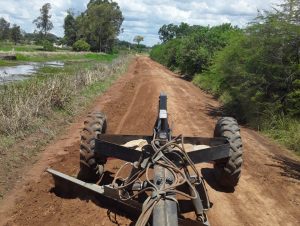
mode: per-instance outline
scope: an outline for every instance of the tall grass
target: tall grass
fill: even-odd
[[[36,155],[44,148],[47,143],[61,133],[68,123],[74,119],[74,116],[82,112],[94,99],[97,96],[107,89],[118,76],[126,70],[130,57],[124,56],[116,59],[111,62],[103,62],[95,61],[70,63],[61,70],[53,70],[49,68],[38,71],[36,76],[31,79],[12,84],[0,85],[0,191],[0,200],[14,185],[24,166],[32,163],[37,159]]]
[[[300,120],[295,118],[290,118],[286,116],[282,115],[274,114],[269,114],[269,116],[268,117],[263,119],[260,126],[260,130],[267,135],[278,141],[280,143],[284,145],[288,148],[292,150],[294,150],[300,154]]]
[[[72,101],[86,88],[96,83],[103,81],[107,78],[117,73],[118,71],[123,70],[126,64],[126,57],[120,57],[109,63],[98,63],[94,65],[92,69],[81,69],[80,66],[75,74],[62,74],[54,75],[41,79],[40,77],[36,77],[20,82],[0,86],[0,135],[11,136],[23,132],[25,133],[32,130],[42,120],[48,117],[51,117],[51,113],[57,110],[68,109]]]

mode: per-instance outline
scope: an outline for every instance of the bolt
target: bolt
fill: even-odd
[[[166,183],[171,185],[173,183],[173,179],[169,177],[166,178]]]
[[[156,184],[159,185],[162,183],[162,178],[161,177],[157,179]]]

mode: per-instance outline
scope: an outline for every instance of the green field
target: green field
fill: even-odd
[[[0,51],[6,51],[4,52],[14,51],[18,51],[31,52],[38,51],[42,50],[43,47],[38,45],[30,45],[22,44],[14,45],[13,43],[7,42],[0,42]]]
[[[58,61],[111,61],[117,57],[117,54],[110,54],[90,52],[75,52],[68,50],[57,49],[52,52],[43,51],[43,47],[38,45],[26,45],[21,44],[15,45],[11,43],[7,42],[0,42],[0,54],[15,54],[17,58],[17,61],[1,60],[0,58],[0,66],[10,66],[24,63],[25,62],[35,62]]]

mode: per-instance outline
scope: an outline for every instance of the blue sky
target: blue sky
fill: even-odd
[[[119,37],[121,40],[132,41],[135,35],[141,35],[145,37],[144,43],[150,46],[159,42],[157,31],[164,24],[172,23],[177,24],[184,22],[191,24],[210,25],[212,26],[227,22],[243,27],[257,15],[257,9],[270,9],[272,5],[280,3],[280,0],[187,0],[183,1],[175,0],[115,0],[120,6],[125,18],[123,25],[124,32]],[[63,36],[63,21],[66,14],[66,10],[71,8],[78,12],[84,11],[89,0],[29,0],[0,0],[0,17],[3,17],[11,23],[15,23],[21,26],[27,32],[33,32],[35,28],[32,22],[39,14],[39,10],[43,4],[49,2],[52,7],[51,11],[54,28],[51,32],[59,36]]]

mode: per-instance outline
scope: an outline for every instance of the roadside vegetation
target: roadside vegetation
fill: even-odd
[[[261,11],[255,19],[244,29],[240,29],[227,24],[213,27],[191,26],[183,23],[178,26],[172,24],[163,26],[159,31],[160,36],[163,43],[154,47],[150,54],[153,59],[178,72],[182,73],[187,79],[192,80],[195,84],[219,98],[223,104],[222,111],[226,114],[236,117],[239,121],[259,130],[291,149],[300,152],[300,44],[300,8],[299,1],[291,0],[285,0],[283,4],[270,11]]]
[[[98,96],[107,89],[120,74],[124,73],[131,58],[129,55],[111,56],[111,60],[84,61],[75,63],[67,63],[64,68],[43,67],[31,78],[23,81],[0,85],[0,168],[3,173],[0,178],[0,199],[15,182],[12,178],[17,176],[20,169],[25,165],[32,162],[37,154],[43,149],[45,145],[64,129],[72,120],[77,115],[84,111],[87,107]]]
[[[104,54],[100,53],[84,52],[79,53],[69,52],[60,52],[56,53],[48,52],[38,53],[40,52],[34,53],[19,52],[16,54],[17,60],[17,61],[24,62],[28,61],[33,62],[39,62],[55,60],[60,61],[71,61],[69,60],[76,61],[95,60],[106,61],[110,61],[118,56],[117,54]]]
[[[63,67],[42,66],[31,77],[25,80],[6,83],[0,83],[0,171],[5,173],[0,175],[0,198],[10,189],[17,179],[23,166],[32,162],[43,147],[65,128],[78,114],[83,112],[92,101],[109,87],[118,76],[125,71],[131,58],[130,53],[139,52],[147,47],[141,44],[141,37],[137,40],[135,44],[117,39],[123,20],[122,13],[116,1],[90,0],[85,10],[79,14],[75,14],[69,10],[64,22],[65,37],[60,38],[51,33],[53,26],[51,15],[51,4],[47,3],[40,8],[40,14],[33,22],[36,27],[35,33],[27,33],[19,26],[15,24],[12,25],[0,16],[0,66],[11,66],[33,62],[60,61],[64,63]]]
[[[85,88],[95,83],[99,83],[112,76],[118,71],[122,70],[126,64],[125,57],[120,57],[108,63],[102,62],[96,63],[95,61],[91,62],[84,62],[67,65],[63,68],[59,68],[45,67],[40,69],[35,76],[28,80],[0,85],[0,134],[10,136],[20,133],[24,134],[27,130],[31,130],[41,118],[48,118],[51,113],[56,110],[63,111],[68,111],[72,114],[71,104]]]
[[[56,61],[60,61],[66,63],[70,62],[77,63],[75,62],[92,61],[111,61],[116,58],[119,54],[106,54],[102,53],[84,52],[72,52],[68,51],[52,52],[27,52],[19,51],[15,53],[16,58],[17,59],[12,61],[10,60],[0,60],[0,66],[12,66],[20,64],[25,64],[28,62],[39,62]],[[1,54],[2,53],[6,53],[0,51],[0,56]]]

